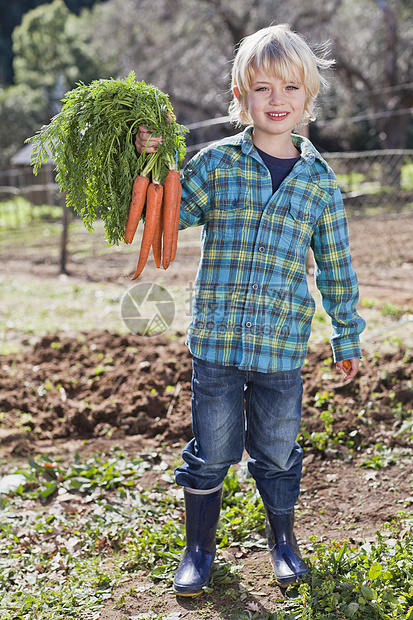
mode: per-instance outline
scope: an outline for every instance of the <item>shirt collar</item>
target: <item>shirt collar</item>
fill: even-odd
[[[304,137],[296,134],[292,134],[292,139],[294,146],[301,152],[301,158],[309,164],[313,164],[317,159],[328,170],[328,165],[310,141]],[[249,155],[253,154],[255,152],[255,147],[253,143],[252,136],[253,127],[249,126],[240,134],[238,134],[229,139],[229,142],[235,145],[240,145],[243,153]]]

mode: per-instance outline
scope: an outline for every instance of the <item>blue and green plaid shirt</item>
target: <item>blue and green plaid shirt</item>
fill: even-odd
[[[305,359],[315,303],[308,289],[305,265],[309,247],[313,249],[316,265],[316,284],[322,296],[324,308],[331,318],[333,327],[332,343],[335,361],[361,356],[359,336],[366,324],[357,312],[358,286],[349,251],[347,222],[339,186],[333,172],[308,140],[293,135],[294,142],[302,156],[274,194],[269,172],[252,143],[252,128],[247,128],[244,132],[211,145],[194,156],[184,170],[180,228],[202,225],[202,253],[195,284],[193,305],[187,337],[187,343],[192,354],[199,358],[223,365],[233,365],[241,369],[268,372],[291,370],[300,367]]]

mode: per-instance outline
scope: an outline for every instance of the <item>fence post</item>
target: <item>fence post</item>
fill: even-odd
[[[68,231],[70,216],[70,211],[66,204],[66,194],[62,192],[61,196],[62,216],[62,231],[61,235],[60,258],[60,273],[67,274],[67,270],[66,266],[67,258]]]

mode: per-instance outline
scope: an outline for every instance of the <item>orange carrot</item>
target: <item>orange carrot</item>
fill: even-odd
[[[180,195],[180,188],[181,188],[179,171],[175,170],[169,170],[164,182],[164,197],[163,202],[164,206],[163,221],[163,254],[162,258],[163,264],[163,268],[167,269],[171,261],[174,233],[176,222],[176,213],[178,206]]]
[[[173,241],[171,257],[171,263],[175,258],[175,257],[177,249],[177,245],[179,229],[180,209],[180,204],[182,191],[182,187],[180,184],[178,202],[176,212],[176,218],[173,239]]]
[[[162,203],[160,216],[157,223],[153,240],[152,247],[153,255],[156,267],[160,269],[162,257],[162,244],[163,222],[163,205]]]
[[[347,370],[351,370],[352,367],[351,362],[350,360],[344,360],[343,363],[343,367]]]
[[[132,191],[132,197],[127,222],[125,228],[125,232],[124,239],[126,243],[132,243],[145,203],[147,190],[149,183],[149,177],[139,175],[134,179]]]
[[[141,273],[146,263],[153,240],[157,224],[160,217],[162,204],[163,188],[159,183],[151,183],[148,185],[146,206],[146,218],[142,237],[140,253],[137,268],[132,280],[136,279]]]

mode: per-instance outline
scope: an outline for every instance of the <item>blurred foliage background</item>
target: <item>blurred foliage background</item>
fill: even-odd
[[[236,46],[243,37],[274,22],[287,23],[306,36],[310,44],[317,46],[329,41],[330,55],[337,60],[330,80],[331,88],[320,96],[320,109],[317,121],[311,125],[310,136],[320,150],[342,151],[413,148],[413,6],[411,0],[306,0],[224,0],[110,0],[54,0],[48,3],[37,0],[0,0],[1,23],[0,29],[0,165],[4,166],[23,145],[24,141],[58,112],[63,94],[81,81],[87,83],[94,79],[126,76],[133,68],[138,78],[154,84],[168,93],[180,123],[189,124],[226,115],[229,101],[229,75]],[[228,125],[220,124],[197,131],[196,142],[216,139],[237,129]]]

